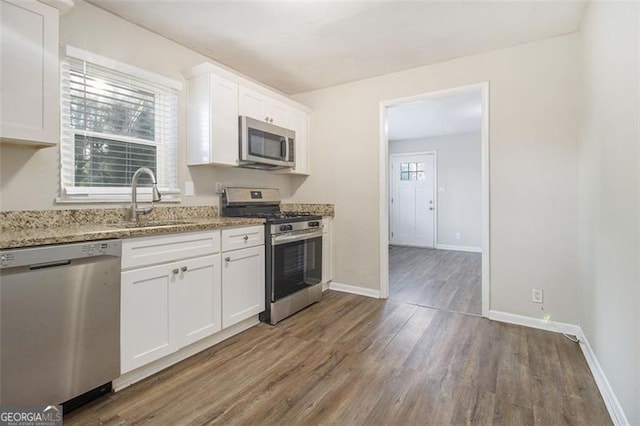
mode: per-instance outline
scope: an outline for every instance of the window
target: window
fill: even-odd
[[[411,163],[401,163],[400,172],[400,179],[403,181],[424,181],[426,177],[425,174],[425,163],[409,162]]]
[[[61,201],[79,200],[88,201],[130,200],[131,177],[138,168],[147,167],[154,171],[158,181],[158,187],[165,200],[179,194],[177,179],[177,96],[181,83],[71,47],[67,47],[67,59],[62,61],[61,78]],[[150,194],[149,180],[144,174],[140,180],[140,194]]]

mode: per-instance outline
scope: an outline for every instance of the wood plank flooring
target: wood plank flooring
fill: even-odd
[[[490,321],[479,317],[426,308],[393,300],[380,300],[328,290],[320,302],[273,327],[261,324],[120,392],[101,399],[65,416],[65,425],[119,424],[188,425],[219,424],[285,425],[458,424],[554,424],[612,424],[578,345],[558,334]]]
[[[476,315],[481,315],[481,253],[475,253],[400,246],[393,246],[389,252],[389,286],[391,299],[433,308]]]

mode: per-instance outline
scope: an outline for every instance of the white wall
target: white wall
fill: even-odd
[[[60,46],[69,44],[82,49],[154,72],[176,80],[184,81],[180,71],[210,60],[202,55],[119,18],[80,0],[76,0],[74,7],[60,19]],[[57,148],[35,149],[0,144],[0,210],[75,208],[85,206],[53,203],[59,191],[59,153]],[[179,96],[178,136],[179,150],[178,180],[183,191],[185,181],[194,181],[196,196],[183,198],[183,205],[217,205],[218,199],[215,193],[215,181],[221,181],[225,186],[240,185],[278,187],[285,199],[292,195],[291,184],[293,178],[261,171],[242,169],[223,169],[206,166],[186,167],[186,89]],[[97,207],[116,207],[112,204]]]
[[[437,245],[472,247],[481,250],[482,244],[482,209],[481,164],[481,132],[470,132],[416,139],[393,140],[389,142],[389,154],[435,151],[437,160],[437,223]],[[461,233],[461,238],[456,240],[456,233]],[[439,188],[443,188],[445,192],[439,192]]]
[[[578,67],[579,35],[571,34],[541,41],[485,53],[302,94],[294,97],[313,108],[311,135],[311,159],[312,175],[296,190],[295,199],[301,202],[317,200],[319,194],[330,194],[336,205],[334,225],[335,247],[335,282],[379,290],[379,103],[383,101],[486,81],[490,82],[491,297],[490,309],[537,317],[549,314],[556,320],[573,323],[578,321],[577,286],[577,211]],[[545,289],[544,311],[530,301],[532,287]]]
[[[583,86],[582,132],[580,145],[580,275],[582,308],[581,325],[609,381],[631,424],[640,424],[640,247],[640,210],[638,205],[640,185],[638,120],[640,116],[639,100],[638,19],[638,3],[589,3],[581,28],[582,46]]]

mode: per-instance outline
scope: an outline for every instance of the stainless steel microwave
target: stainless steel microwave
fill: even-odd
[[[295,131],[278,126],[246,116],[239,116],[239,136],[240,166],[243,167],[268,170],[290,168],[295,166]]]

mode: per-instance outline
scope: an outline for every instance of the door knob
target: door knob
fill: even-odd
[[[430,211],[433,211],[434,209],[431,205],[429,208]]]
[[[173,269],[172,272],[173,274],[177,274],[179,273],[179,269],[175,268],[177,269]]]
[[[231,258],[230,257],[226,257],[225,260],[227,262],[231,261]]]
[[[186,272],[188,270],[187,266],[184,266],[180,269],[184,272]]]
[[[246,241],[250,238],[246,235],[243,237],[244,241]]]

